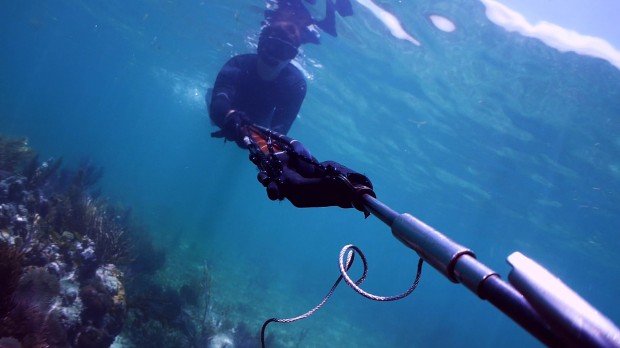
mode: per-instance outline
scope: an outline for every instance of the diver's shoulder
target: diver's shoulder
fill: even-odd
[[[301,84],[306,84],[306,81],[303,72],[296,66],[292,63],[289,63],[286,68],[286,74],[291,82]]]

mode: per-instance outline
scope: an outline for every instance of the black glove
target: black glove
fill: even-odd
[[[364,213],[365,217],[369,217],[370,213],[364,206],[362,198],[366,194],[376,198],[372,183],[366,176],[348,168],[336,162],[331,161],[327,161],[320,164],[326,168],[326,176],[334,180],[338,181],[340,190],[338,193],[342,198],[340,199],[346,199],[347,206],[338,205],[344,208],[348,208],[352,207]]]
[[[249,118],[244,112],[235,110],[230,113],[225,117],[221,130],[211,133],[212,137],[223,138],[227,140],[236,142],[239,147],[243,148],[248,147],[244,144],[243,139],[247,134],[245,130],[245,126],[250,124]]]
[[[313,157],[311,153],[307,150],[303,144],[298,141],[294,140],[290,143],[291,147],[296,156],[300,158],[300,160],[304,160],[307,162],[317,162],[316,158]]]
[[[376,197],[372,188],[372,184],[368,178],[335,162],[326,162],[314,164],[322,169],[313,170],[313,176],[307,176],[308,170],[297,170],[291,167],[295,162],[291,161],[284,163],[280,176],[276,178],[270,177],[264,172],[259,173],[258,180],[266,187],[268,196],[271,200],[282,200],[286,198],[297,207],[315,207],[338,206],[344,208],[355,208],[363,212],[365,216],[369,215],[362,202],[363,195],[367,194]]]

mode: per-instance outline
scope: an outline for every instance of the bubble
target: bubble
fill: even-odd
[[[451,32],[455,31],[456,27],[454,23],[448,19],[442,16],[436,15],[430,15],[429,18],[434,25],[440,30],[444,31],[445,32]]]

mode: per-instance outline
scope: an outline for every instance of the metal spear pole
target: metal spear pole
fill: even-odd
[[[409,214],[399,214],[386,205],[369,195],[364,195],[363,202],[366,208],[375,216],[391,228],[394,236],[404,244],[412,249],[428,263],[453,282],[463,284],[482,299],[487,300],[547,346],[556,347],[565,346],[560,338],[555,334],[531,305],[512,285],[502,280],[498,274],[477,260],[474,253],[470,250],[454,242],[441,233]]]

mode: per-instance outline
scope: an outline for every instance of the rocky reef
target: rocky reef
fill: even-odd
[[[125,292],[118,265],[128,262],[130,248],[122,215],[94,195],[91,188],[101,175],[101,169],[84,162],[76,171],[60,170],[62,161],[52,159],[40,162],[25,140],[0,137],[0,284],[0,347],[108,347],[122,330],[126,311]]]

